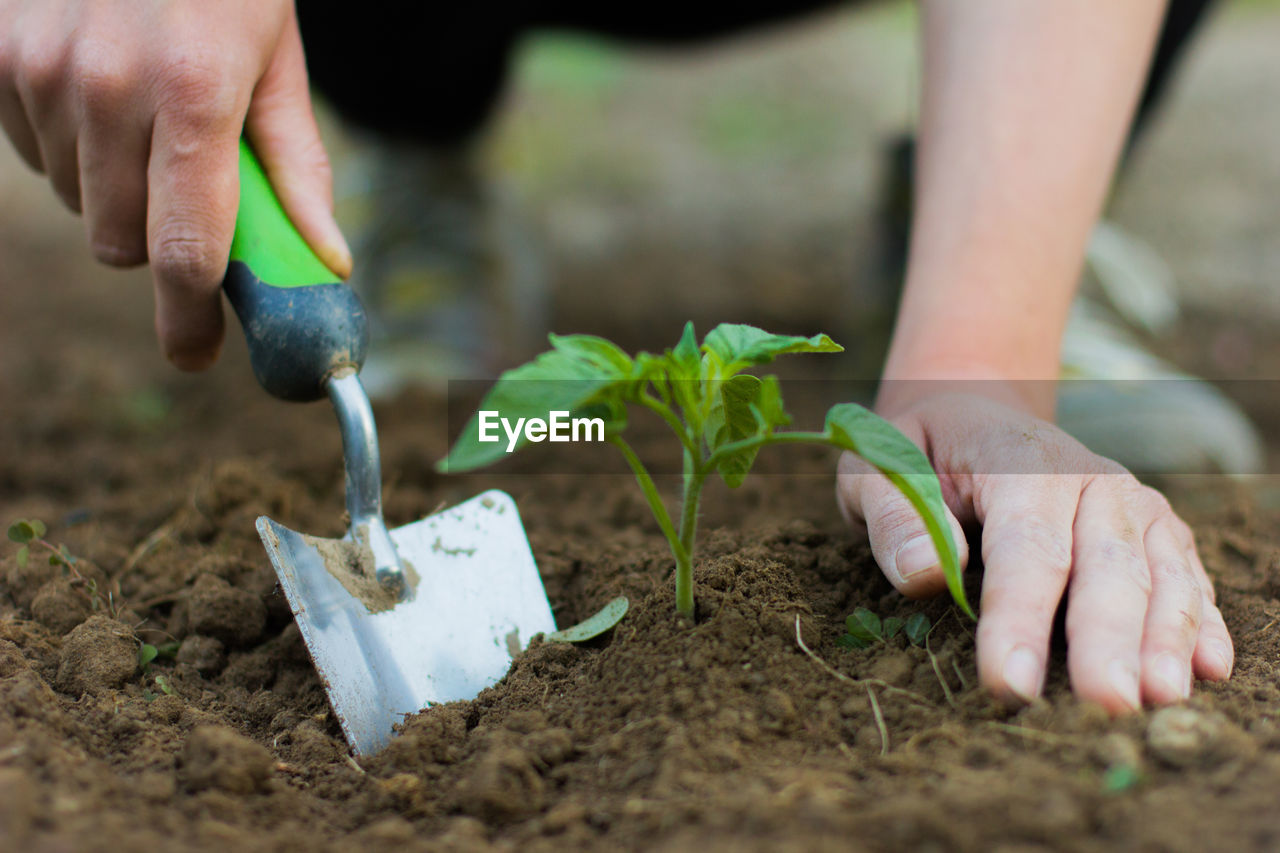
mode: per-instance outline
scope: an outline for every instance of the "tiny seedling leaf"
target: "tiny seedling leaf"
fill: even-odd
[[[903,619],[897,617],[886,617],[882,623],[883,636],[886,640],[894,637],[900,632],[904,625]]]
[[[157,675],[154,680],[157,687],[166,695],[175,695],[175,689],[166,677],[162,675]]]
[[[1102,788],[1103,792],[1109,794],[1116,794],[1125,792],[1139,785],[1143,779],[1141,771],[1131,764],[1125,763],[1111,765],[1104,773]]]
[[[914,613],[905,621],[904,632],[909,641],[915,646],[923,646],[931,630],[930,620],[922,613]]]
[[[599,611],[581,622],[568,628],[545,635],[546,642],[579,643],[594,639],[617,625],[629,610],[629,599],[623,595],[612,600]]]
[[[851,615],[846,618],[846,628],[850,635],[871,642],[882,638],[882,627],[880,618],[873,612],[865,608],[857,608]]]
[[[856,636],[852,634],[847,633],[836,639],[836,644],[841,647],[853,649],[864,649],[869,648],[873,641]]]
[[[147,671],[150,664],[159,654],[157,647],[151,644],[144,644],[140,646],[138,653],[138,666],[143,672]]]
[[[169,659],[175,659],[180,648],[180,642],[175,641],[171,641],[157,646],[157,651],[158,657]]]
[[[675,347],[670,351],[669,360],[671,367],[671,381],[695,381],[700,378],[701,360],[701,355],[697,342],[694,326],[691,321],[685,325],[681,338]]]
[[[27,544],[42,537],[46,531],[45,525],[37,520],[19,519],[11,524],[8,529],[8,538],[12,541],[19,544]]]

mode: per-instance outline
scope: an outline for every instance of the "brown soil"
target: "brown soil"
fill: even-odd
[[[0,842],[4,849],[564,849],[1135,849],[1272,848],[1280,834],[1271,799],[1280,782],[1279,600],[1274,570],[1280,543],[1272,490],[1171,486],[1196,527],[1240,651],[1236,675],[1227,685],[1201,688],[1186,710],[1113,721],[1069,696],[1059,650],[1046,701],[1011,716],[975,688],[972,628],[941,601],[915,606],[893,593],[833,510],[830,456],[818,450],[771,456],[741,491],[710,491],[697,577],[699,623],[690,629],[674,618],[670,559],[639,495],[626,475],[570,476],[567,456],[537,452],[483,477],[443,478],[430,469],[446,445],[443,402],[413,394],[380,409],[391,523],[401,524],[494,484],[518,497],[559,622],[570,625],[621,592],[631,596],[633,610],[613,633],[584,647],[534,644],[506,680],[474,701],[436,708],[414,719],[386,752],[357,764],[349,756],[253,528],[262,512],[322,536],[341,532],[342,476],[335,432],[326,408],[276,405],[250,385],[240,351],[204,383],[157,372],[152,387],[171,402],[158,420],[122,414],[119,400],[138,393],[71,347],[45,352],[40,370],[9,374],[0,429],[0,510],[51,521],[50,539],[80,556],[75,575],[36,559],[20,570],[9,547],[0,563]],[[897,640],[863,652],[836,647],[842,617],[858,605],[901,617],[921,608],[938,624],[926,651]],[[181,644],[139,673],[135,653],[142,642]],[[153,361],[143,349],[127,356],[134,367]]]

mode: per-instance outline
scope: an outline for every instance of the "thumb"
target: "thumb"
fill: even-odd
[[[303,48],[295,15],[291,12],[275,54],[255,90],[246,118],[246,132],[287,214],[320,259],[339,277],[346,279],[352,270],[351,252],[334,218],[331,164],[319,133],[311,103]]]
[[[864,527],[875,559],[888,580],[904,595],[915,598],[938,595],[947,589],[936,548],[919,513],[906,497],[882,474],[855,455],[846,452],[840,460],[837,479],[837,500],[844,515],[852,524]],[[950,508],[945,508],[946,516],[957,545],[960,567],[965,568],[968,557],[968,546],[962,529]]]

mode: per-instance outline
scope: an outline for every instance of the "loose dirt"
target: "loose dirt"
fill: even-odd
[[[531,453],[486,476],[444,479],[429,466],[445,448],[444,401],[422,393],[381,408],[391,524],[401,524],[495,484],[516,494],[560,625],[572,624],[620,593],[630,596],[633,610],[611,633],[584,646],[534,643],[504,681],[475,700],[431,709],[409,721],[388,750],[359,764],[351,759],[253,527],[260,513],[327,536],[342,532],[342,475],[334,427],[324,407],[283,407],[231,378],[243,366],[235,354],[224,375],[203,386],[173,382],[171,424],[104,430],[94,408],[59,392],[1,427],[11,452],[0,465],[4,509],[51,521],[49,537],[79,556],[76,578],[37,559],[21,569],[8,548],[0,565],[0,841],[6,849],[470,850],[475,849],[1207,849],[1223,844],[1266,850],[1280,837],[1270,793],[1280,787],[1280,699],[1275,662],[1280,651],[1280,526],[1272,492],[1194,482],[1170,487],[1195,526],[1239,650],[1236,675],[1226,686],[1201,686],[1188,706],[1114,721],[1069,695],[1059,641],[1046,699],[1011,715],[975,687],[972,627],[943,601],[915,605],[895,595],[833,509],[830,455],[817,449],[771,455],[744,488],[710,490],[697,569],[698,622],[690,628],[674,617],[670,556],[636,489],[624,474],[561,474],[582,462],[554,452]],[[926,650],[899,638],[861,652],[837,647],[843,616],[860,605],[886,616],[924,611],[936,625]],[[141,642],[177,644],[140,672],[136,653]],[[254,436],[257,450],[218,449],[225,431]],[[660,434],[641,423],[643,454],[662,457]],[[202,405],[234,412],[231,424],[199,417]],[[41,393],[37,380],[8,399],[19,407]]]

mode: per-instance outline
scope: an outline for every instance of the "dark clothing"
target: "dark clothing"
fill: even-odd
[[[338,0],[299,0],[298,11],[312,82],[346,119],[386,134],[440,146],[464,142],[483,128],[505,84],[514,47],[524,34],[541,29],[580,31],[640,44],[659,45],[689,44],[754,28],[838,5],[830,0],[741,0],[733,5],[670,0],[651,0],[640,5],[581,0],[474,0],[470,3],[380,3],[359,9]],[[1132,134],[1137,136],[1159,99],[1182,50],[1213,0],[1172,0]]]

